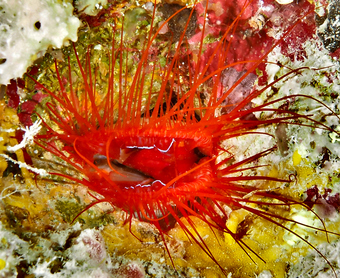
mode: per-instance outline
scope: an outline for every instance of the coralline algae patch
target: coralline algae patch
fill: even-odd
[[[26,162],[22,149],[9,153],[8,146],[16,146],[21,141],[14,138],[20,123],[15,110],[6,106],[2,99],[0,107],[1,145],[0,169],[3,177],[1,183],[0,276],[5,277],[143,277],[223,277],[220,269],[197,245],[189,241],[182,229],[178,225],[169,231],[165,239],[177,271],[172,266],[159,233],[151,224],[137,221],[124,225],[124,213],[114,211],[110,205],[103,204],[93,207],[79,215],[76,222],[72,222],[94,199],[84,187],[63,179],[46,177],[35,179],[23,165],[20,169],[14,161]],[[242,239],[255,253],[248,252],[252,260],[230,235],[216,232],[196,217],[190,218],[219,263],[233,277],[273,277],[314,277],[323,272],[332,275],[328,265],[317,253],[308,257],[316,263],[312,272],[299,264],[301,257],[311,252],[309,246],[299,238],[271,222],[254,216],[242,210],[230,211],[227,228],[242,235]],[[327,131],[313,131],[308,127],[286,125],[282,128],[270,127],[263,132],[276,133],[277,137],[286,137],[287,142],[280,147],[283,155],[273,154],[263,158],[259,163],[272,165],[263,169],[265,176],[280,177],[288,173],[293,174],[295,180],[288,185],[261,184],[267,188],[279,187],[281,193],[304,200],[308,199],[318,205],[314,207],[330,231],[339,232],[340,222],[337,211],[337,202],[330,202],[339,190],[339,179],[338,150],[336,145],[338,138],[336,133],[331,134]],[[332,97],[338,91],[337,64],[322,47],[319,40],[305,42],[306,60],[292,62],[277,49],[269,57],[274,64],[267,67],[268,75],[275,79],[282,75],[287,68],[309,67],[284,82],[277,82],[277,97],[308,92],[312,92],[314,97],[321,100],[335,112],[338,104]],[[37,147],[26,146],[34,160],[35,168],[55,168],[64,173],[78,175],[61,160]],[[298,112],[310,111],[319,120],[336,129],[332,117],[323,118],[329,111],[311,100],[303,98],[289,105]],[[290,210],[281,209],[280,213],[304,224],[322,228],[322,222],[313,213],[293,206]],[[327,243],[326,236],[320,232],[283,221],[283,225],[300,235],[314,246]],[[228,142],[240,150],[239,155],[247,155],[247,150],[262,151],[264,144],[276,144],[274,139],[269,143],[251,136]],[[130,16],[141,23],[139,28],[143,28],[145,14],[131,12]],[[258,104],[271,99],[273,92],[268,92],[253,101]],[[331,251],[326,256],[334,267],[339,267]],[[105,73],[105,63],[97,63]],[[330,243],[338,237],[329,235]],[[326,187],[332,189],[331,193],[325,194]],[[82,39],[88,39],[92,34],[85,34]],[[58,80],[51,80],[52,89]],[[286,68],[277,65],[284,64]],[[94,41],[99,37],[93,36]]]

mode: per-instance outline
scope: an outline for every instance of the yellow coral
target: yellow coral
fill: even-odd
[[[4,269],[6,266],[6,261],[2,259],[0,259],[0,270]]]
[[[6,159],[2,157],[0,157],[0,176],[2,176],[4,171],[5,171],[8,165]]]
[[[302,159],[301,155],[299,153],[297,149],[293,154],[292,158],[293,162],[294,167],[295,166],[299,165]]]

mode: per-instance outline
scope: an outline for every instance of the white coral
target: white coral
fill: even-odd
[[[12,146],[8,146],[7,149],[8,151],[13,152],[17,151],[18,150],[27,146],[27,145],[32,143],[34,139],[34,136],[38,134],[40,131],[42,127],[41,124],[42,121],[41,120],[37,120],[33,125],[29,127],[21,128],[25,132],[24,136],[22,140],[18,145]]]

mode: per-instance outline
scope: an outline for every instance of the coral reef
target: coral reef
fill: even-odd
[[[47,97],[37,85],[27,78],[23,87],[20,80],[11,82],[6,95],[0,92],[0,202],[0,277],[136,277],[224,277],[219,268],[195,243],[190,241],[179,225],[175,225],[164,238],[177,270],[174,269],[159,232],[152,224],[133,220],[130,227],[126,222],[126,214],[105,203],[88,208],[97,196],[83,186],[62,178],[49,176],[46,170],[58,171],[79,178],[83,177],[61,159],[33,144],[32,139],[42,126],[37,117],[31,115],[34,109],[44,119],[48,118],[44,110]],[[32,61],[50,46],[60,48],[68,40],[77,41],[76,32],[82,18],[84,25],[80,30],[78,46],[80,59],[86,60],[87,45],[94,45],[92,60],[98,69],[97,88],[104,90],[108,85],[101,82],[109,70],[107,54],[112,48],[110,37],[120,38],[111,26],[124,27],[131,49],[131,61],[123,65],[132,75],[136,69],[134,62],[143,46],[143,38],[148,31],[153,8],[151,3],[125,3],[78,1],[78,14],[72,15],[73,7],[69,2],[39,1],[26,1],[21,9],[11,7],[8,0],[0,3],[10,34],[0,38],[7,47],[0,49],[0,83],[6,84],[12,78],[21,76]],[[258,159],[254,165],[269,165],[257,170],[264,176],[277,177],[292,174],[296,179],[289,184],[261,183],[261,189],[278,187],[278,191],[300,199],[315,209],[322,221],[310,211],[296,207],[281,211],[283,215],[289,214],[296,222],[322,229],[324,223],[330,231],[340,233],[339,203],[340,153],[338,134],[325,129],[283,123],[266,127],[258,131],[273,134],[277,137],[252,135],[230,139],[225,143],[237,162],[261,151],[264,147],[278,144],[279,151]],[[329,277],[333,274],[328,261],[340,276],[338,255],[339,241],[337,236],[329,234],[327,239],[323,233],[300,226],[293,222],[286,224],[289,229],[303,237],[324,254],[324,258],[295,235],[265,219],[253,216],[241,209],[230,212],[226,225],[230,230],[242,234],[244,240],[260,257],[251,259],[230,235],[217,233],[197,217],[189,217],[219,262],[229,273],[229,277]],[[264,79],[256,81],[255,72],[237,86],[237,96],[231,96],[234,105],[248,95],[250,88],[278,80],[273,87],[254,99],[250,105],[259,105],[294,94],[307,94],[313,98],[287,99],[285,105],[297,113],[315,116],[315,120],[338,131],[338,120],[329,116],[330,110],[339,112],[339,64],[327,50],[336,50],[336,41],[325,42],[325,24],[318,26],[321,39],[314,34],[316,26],[302,36],[303,31],[314,24],[306,19],[292,35],[288,37],[268,55],[266,64],[256,74]],[[234,57],[235,61],[244,60],[244,52],[250,53],[248,60],[260,58],[261,50],[267,51],[271,46],[266,44],[268,37],[281,35],[284,16],[290,17],[293,10],[269,0],[260,9],[254,4],[252,11],[242,16],[241,21],[254,27],[246,28],[241,24],[234,34],[234,44],[241,44]],[[68,74],[67,56],[73,66],[77,63],[71,46],[60,50],[51,50],[30,73],[54,90],[60,85],[53,64],[54,57],[63,64],[59,68],[62,77]],[[220,6],[227,8],[231,1],[215,1],[210,2],[206,43],[216,44],[218,34],[227,27],[217,22],[226,22],[225,14],[220,13]],[[168,35],[181,26],[170,24],[160,32],[165,42],[159,41],[151,56],[163,64],[167,38],[179,39]],[[239,70],[247,70],[248,63],[224,72],[221,82],[224,87],[233,85],[240,77]],[[156,71],[153,77],[145,76],[145,90],[158,90],[161,78]],[[26,35],[29,27],[40,38],[31,41],[28,35],[19,37],[13,28],[19,22],[23,22]],[[198,25],[202,22],[203,4],[196,7]],[[303,69],[288,78],[279,79],[291,70],[299,68]],[[329,6],[328,21],[334,21],[335,7]],[[114,18],[115,13],[125,13],[124,23]],[[154,19],[156,23],[164,21],[161,10]],[[25,9],[30,12],[32,7],[40,7],[30,15],[23,16]],[[80,86],[79,71],[71,79]],[[189,33],[188,40],[192,44],[198,37]],[[200,94],[208,98],[207,88],[200,88]],[[12,48],[20,49],[20,56],[16,57]],[[264,113],[255,113],[254,117],[261,118]],[[211,71],[218,65],[211,62]],[[211,52],[205,51],[207,61]],[[10,1],[19,5],[21,1]],[[309,5],[305,0],[301,5]]]

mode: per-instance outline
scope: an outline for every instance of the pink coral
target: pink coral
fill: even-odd
[[[315,186],[307,190],[306,193],[307,196],[304,202],[307,205],[311,208],[315,207],[315,209],[317,213],[320,217],[324,219],[327,218],[331,219],[338,216],[337,210],[338,212],[340,208],[340,194],[338,193],[331,195],[332,190],[330,189],[325,189],[323,196],[320,192],[316,184]]]
[[[119,269],[115,271],[114,276],[116,278],[144,278],[145,276],[145,272],[143,266],[138,262],[134,261],[122,266]]]
[[[82,231],[78,238],[77,237],[76,243],[73,248],[78,253],[78,257],[85,260],[89,257],[91,259],[90,264],[95,265],[102,263],[105,259],[107,254],[104,241],[100,233],[93,229],[87,229]]]

